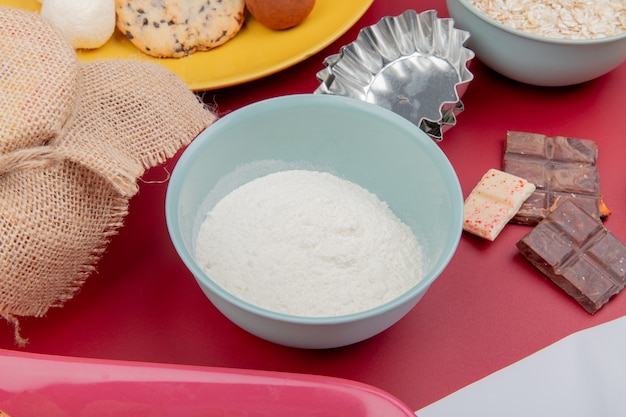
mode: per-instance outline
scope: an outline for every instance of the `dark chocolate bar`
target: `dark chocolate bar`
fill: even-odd
[[[597,144],[591,140],[570,138],[561,136],[549,137],[537,134],[509,131],[506,137],[503,164],[504,171],[523,178],[536,185],[536,190],[524,203],[510,222],[520,224],[535,225],[541,221],[563,201],[572,199],[581,207],[597,218],[601,219],[600,207],[602,203],[599,188],[599,178],[596,167],[598,152]]]
[[[626,245],[616,238],[602,223],[580,207],[571,200],[567,200],[562,203],[530,232],[517,243],[518,249],[527,260],[588,311],[593,314],[624,288],[626,281]]]

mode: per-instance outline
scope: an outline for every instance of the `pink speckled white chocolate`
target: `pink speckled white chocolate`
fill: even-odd
[[[464,209],[464,230],[491,241],[495,240],[504,227],[519,210],[522,204],[535,190],[535,185],[520,177],[495,169],[489,169],[465,200]]]

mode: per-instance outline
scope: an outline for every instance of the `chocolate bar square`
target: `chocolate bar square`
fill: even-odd
[[[593,314],[623,289],[626,284],[626,245],[616,238],[602,223],[580,207],[571,200],[565,200],[530,232],[517,243],[517,248],[528,261],[589,312]]]
[[[536,190],[524,203],[510,222],[520,224],[535,225],[541,221],[563,201],[573,199],[582,208],[596,218],[601,219],[600,215],[601,198],[599,186],[599,178],[596,166],[598,151],[596,143],[590,140],[565,137],[561,136],[549,137],[539,134],[509,131],[506,136],[502,170],[523,178],[536,185]]]

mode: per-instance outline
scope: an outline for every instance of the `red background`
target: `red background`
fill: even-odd
[[[311,351],[283,347],[255,338],[228,321],[210,304],[176,254],[168,236],[163,212],[168,173],[177,161],[175,157],[165,165],[146,172],[122,230],[113,239],[94,276],[89,279],[78,294],[62,308],[52,309],[47,317],[22,319],[22,334],[31,341],[22,351],[86,357],[283,371],[335,376],[368,383],[391,393],[417,410],[578,330],[593,326],[626,314],[626,294],[618,295],[593,317],[533,269],[519,255],[514,243],[530,230],[524,226],[508,225],[494,243],[463,234],[458,250],[447,269],[420,302],[405,318],[381,335],[351,346],[331,350]],[[507,129],[591,139],[598,143],[601,190],[613,214],[605,225],[620,239],[626,242],[626,194],[625,178],[626,125],[623,108],[626,89],[626,63],[599,79],[577,86],[559,88],[533,87],[506,79],[474,59],[471,69],[475,76],[463,99],[466,110],[459,116],[457,126],[446,133],[440,145],[456,168],[465,196],[489,168],[500,168],[504,137]],[[330,46],[305,61],[275,75],[238,86],[202,93],[206,102],[215,104],[220,115],[265,98],[296,93],[312,93],[317,87],[316,72],[323,68],[322,60],[354,40],[360,28],[376,23],[382,16],[399,14],[412,7],[419,12],[436,8],[440,17],[448,17],[444,1],[375,0],[370,9],[352,29]],[[0,321],[0,348],[15,349],[12,326]]]

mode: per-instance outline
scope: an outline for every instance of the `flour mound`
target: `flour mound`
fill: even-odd
[[[335,316],[361,312],[383,304],[406,292],[420,280],[424,273],[422,248],[410,228],[399,220],[385,203],[366,189],[328,173],[303,170],[287,170],[258,178],[238,188],[220,200],[202,223],[196,243],[196,258],[205,273],[228,292],[258,307],[291,315],[312,317]]]

